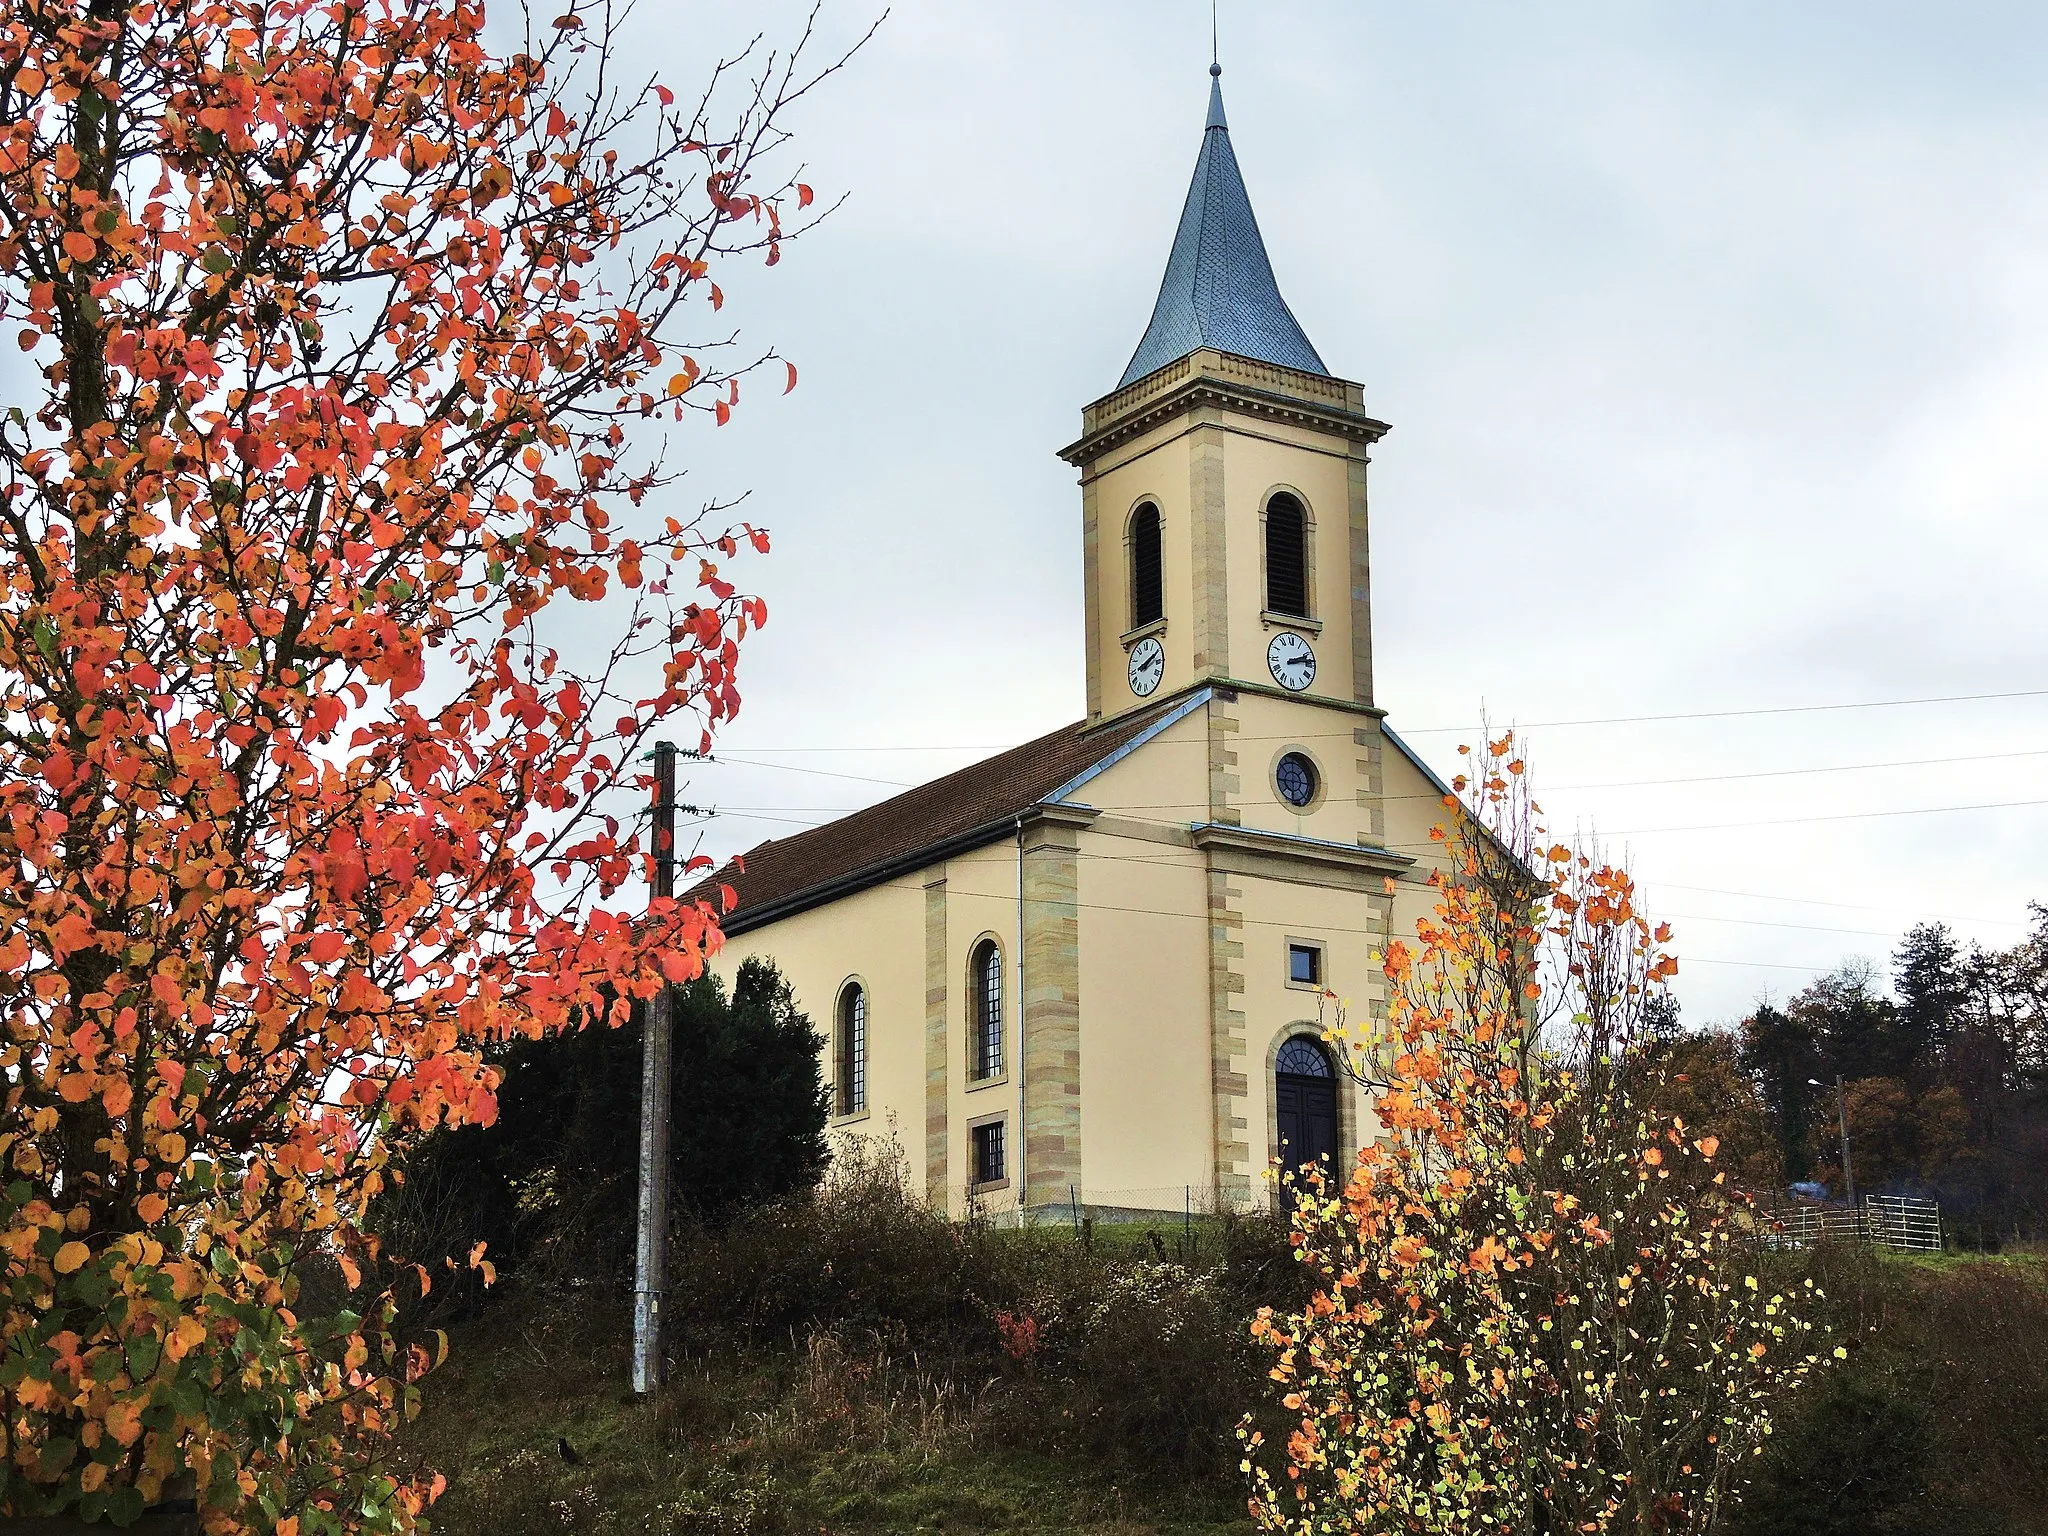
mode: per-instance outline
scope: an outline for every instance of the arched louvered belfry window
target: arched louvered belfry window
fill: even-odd
[[[971,975],[972,1031],[970,1069],[974,1079],[997,1077],[1003,1070],[1002,992],[1002,959],[1000,950],[994,939],[984,939],[974,949],[970,962]]]
[[[837,1113],[842,1116],[862,1113],[867,1108],[867,1005],[864,987],[858,982],[848,982],[842,990],[838,1003],[835,1033],[835,1093]]]
[[[1140,628],[1164,617],[1161,521],[1157,507],[1148,502],[1140,506],[1132,517],[1128,544],[1131,576],[1131,629]]]
[[[1283,492],[1275,494],[1267,504],[1265,519],[1265,543],[1267,594],[1266,608],[1269,612],[1308,618],[1307,520],[1304,507],[1293,495]]]

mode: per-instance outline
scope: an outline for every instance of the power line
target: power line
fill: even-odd
[[[1629,716],[1507,722],[1498,728],[1520,730],[1757,717],[2048,697],[2048,689],[1937,696]],[[946,744],[773,747],[745,746],[739,750],[754,756],[844,752],[1001,752],[1019,743],[998,744]],[[1400,735],[1443,734],[1496,728],[1487,723],[1474,722],[1468,724],[1432,727],[1398,727]],[[1240,740],[1295,739],[1284,737],[1241,736]]]
[[[1666,910],[1647,914],[1661,920],[1716,923],[1804,932],[1817,932],[1891,939],[1896,936],[1896,929],[1874,930],[1729,917]],[[1199,860],[1199,850],[1175,848],[1155,855],[1114,854],[1101,852],[1077,851],[1074,856],[1081,861],[1136,864],[1163,870],[1182,870],[1192,873],[1202,872],[1207,866]],[[1110,905],[1099,909],[1133,912],[1148,912],[1154,910]],[[1363,930],[1339,929],[1335,932],[1358,932]],[[1161,912],[1156,915],[1181,915]],[[1269,926],[1286,926],[1275,922]]]
[[[1601,717],[1505,723],[1504,728],[1516,730],[1739,718],[2017,699],[2048,696],[2048,689],[1979,694],[1785,706],[1618,717]],[[1402,735],[1441,734],[1482,729],[1478,724],[1436,727],[1401,728]]]
[[[696,761],[714,765],[731,764],[847,780],[904,789],[919,787],[915,783],[806,767],[800,765],[763,762],[748,758],[716,754]]]
[[[1929,759],[1896,760],[1682,777],[1553,785],[1545,793],[1633,787],[1650,787],[1809,776],[1899,768],[2001,761],[2048,756],[2048,748],[2019,751],[1962,755]],[[720,757],[700,761],[732,763],[910,789],[922,786],[902,782],[775,763]],[[734,812],[813,812],[837,817],[873,807],[867,806],[836,807],[771,805],[729,807]],[[1107,813],[1205,808],[1209,801],[1129,803],[1095,807]],[[1387,794],[1379,797],[1383,803],[1442,800],[1440,790],[1407,794]]]
[[[1868,904],[1831,901],[1821,899],[1690,885],[1647,877],[1641,883],[1667,889],[1805,905],[1811,905],[1852,910],[1883,911],[1904,911],[1909,909]],[[1919,920],[2025,926],[2024,919],[1996,918],[1938,913],[1923,913]]]
[[[1681,969],[1688,964],[1716,965],[1791,970],[1814,973],[1825,972],[1840,963],[1839,959],[1823,964],[1802,964],[1680,954],[1676,956]],[[1078,910],[1104,911],[1210,923],[1209,913],[1145,908],[1115,903],[1099,903],[1077,900],[1071,904]],[[948,898],[993,900],[1007,904],[1016,900],[1015,891],[977,891],[962,889],[948,882]],[[1294,919],[1260,919],[1233,913],[1237,922],[1250,927],[1263,927],[1300,934],[1305,926]],[[1387,934],[1384,929],[1311,925],[1315,934],[1361,936],[1385,942]],[[924,884],[884,880],[872,888],[922,894]]]
[[[1816,815],[1675,826],[1617,829],[1598,833],[1603,839],[1719,830],[1739,830],[1753,828],[1821,824],[1846,821],[2048,806],[2048,798],[2010,801]],[[737,820],[752,820],[814,828],[830,824],[831,818],[821,821],[757,812],[723,811],[713,807],[708,816],[725,815]],[[1390,851],[1422,850],[1435,846],[1433,842],[1416,843],[1385,843],[1377,845]],[[1181,823],[1137,816],[1140,821],[1163,827],[1177,827]]]
[[[1545,793],[1628,787],[1649,787],[1816,775],[1908,767],[1962,764],[2048,756],[2048,750],[2033,749],[2022,751],[1965,755],[1928,759],[1896,760],[1799,768],[1665,778],[1554,785]]]
[[[2048,806],[2048,799],[2025,800],[1821,815],[1654,828],[1621,829],[1601,835],[1609,837],[1620,837],[1716,830],[1734,830],[1748,828],[1816,824],[1820,823],[1987,810]]]

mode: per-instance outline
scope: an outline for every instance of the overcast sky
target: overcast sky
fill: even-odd
[[[1233,138],[1284,294],[1333,372],[1363,382],[1368,408],[1394,425],[1372,467],[1377,690],[1393,724],[1442,765],[1479,715],[1523,723],[1553,817],[1613,836],[1680,933],[1680,996],[1693,1022],[1737,1017],[1763,991],[1782,998],[1852,953],[1881,960],[1912,921],[1936,917],[1989,944],[2021,936],[2029,898],[2048,898],[2048,697],[1612,725],[1534,723],[2048,690],[2042,603],[2048,464],[2048,8],[2019,4],[1410,5],[1225,2],[1221,53]],[[706,844],[721,855],[829,816],[1074,719],[1084,712],[1078,489],[1054,450],[1077,435],[1080,407],[1113,387],[1146,322],[1199,143],[1210,38],[1202,3],[992,5],[910,0],[797,118],[809,179],[846,209],[740,292],[749,339],[780,347],[803,371],[791,397],[749,396],[731,427],[688,435],[697,492],[746,490],[777,546],[743,574],[772,610],[743,667],[747,704],[721,750],[780,764],[701,768],[692,794],[726,808]],[[677,3],[646,11],[649,60],[681,84],[731,11]],[[830,0],[827,30],[850,36],[873,11]],[[789,9],[746,7],[772,31]]]

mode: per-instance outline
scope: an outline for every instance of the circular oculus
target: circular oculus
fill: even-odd
[[[1313,764],[1303,753],[1289,752],[1280,759],[1275,769],[1275,779],[1277,791],[1284,802],[1297,809],[1306,809],[1314,799],[1318,785],[1318,778]]]

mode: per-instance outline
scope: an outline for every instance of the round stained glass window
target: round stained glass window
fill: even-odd
[[[1297,752],[1289,752],[1281,758],[1275,770],[1276,787],[1282,800],[1297,809],[1305,808],[1314,800],[1318,782],[1315,767],[1306,756]]]

